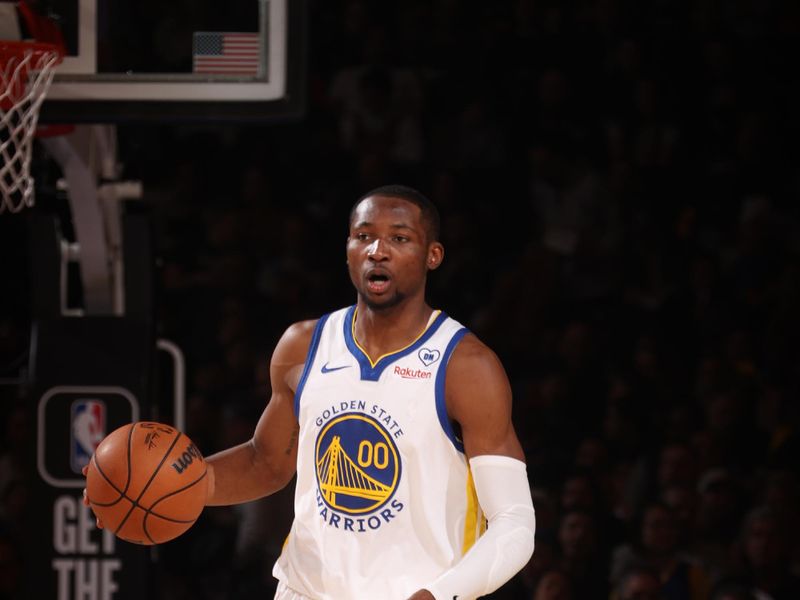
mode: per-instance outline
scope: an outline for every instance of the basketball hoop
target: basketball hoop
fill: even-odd
[[[61,60],[62,53],[55,44],[32,42],[0,41],[0,195],[0,214],[6,210],[15,213],[34,204],[34,183],[30,173],[32,146],[32,139],[35,133],[40,109],[54,74],[54,68]]]

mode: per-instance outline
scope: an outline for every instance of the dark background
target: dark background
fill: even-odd
[[[437,203],[443,215],[444,266],[430,277],[430,302],[467,325],[499,354],[515,392],[514,420],[525,449],[537,513],[537,550],[529,566],[493,598],[632,598],[629,587],[660,588],[648,598],[733,600],[798,598],[798,391],[800,314],[798,122],[800,5],[789,0],[406,1],[401,3],[310,1],[307,114],[300,120],[266,125],[119,125],[125,177],[142,180],[156,224],[159,261],[158,334],[180,344],[188,361],[188,433],[206,455],[248,438],[267,398],[270,351],[287,325],[354,302],[344,262],[347,212],[355,199],[374,186],[397,182],[417,187]],[[189,534],[159,550],[159,587],[164,598],[241,599],[272,597],[270,571],[291,519],[291,490],[263,501],[229,509],[209,509]],[[4,437],[0,467],[0,509],[5,523],[0,551],[0,598],[17,598],[12,527],[23,508],[26,474],[15,467],[31,425],[7,388],[2,388]],[[27,336],[26,269],[14,257],[16,238],[4,215],[1,336],[5,376],[18,372]]]

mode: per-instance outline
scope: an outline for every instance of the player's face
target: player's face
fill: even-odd
[[[410,297],[424,298],[425,283],[427,271],[438,267],[443,256],[442,246],[437,242],[429,242],[420,208],[414,204],[403,199],[383,196],[372,196],[364,199],[357,207],[352,216],[347,244],[347,255],[350,277],[360,297],[369,308],[377,310],[386,309],[397,305]]]

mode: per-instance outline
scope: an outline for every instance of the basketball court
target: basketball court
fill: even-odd
[[[185,417],[183,351],[173,341],[156,336],[153,226],[143,198],[148,193],[140,181],[125,179],[117,124],[262,123],[299,118],[305,106],[305,1],[253,0],[224,4],[211,0],[183,3],[160,3],[112,0],[28,0],[24,2],[0,1],[0,248],[0,276],[3,298],[0,319],[0,398],[6,423],[11,406],[24,406],[35,438],[28,452],[32,513],[40,516],[25,545],[23,560],[33,577],[32,597],[67,599],[80,598],[148,597],[156,554],[149,548],[126,544],[94,528],[92,515],[81,503],[82,468],[104,435],[127,423],[142,419],[163,420],[182,430]]]

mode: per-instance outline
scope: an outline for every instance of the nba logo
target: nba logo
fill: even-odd
[[[95,450],[106,434],[106,407],[103,401],[95,399],[78,399],[72,403],[71,412],[71,468],[76,474],[80,474],[83,467],[88,464]]]

